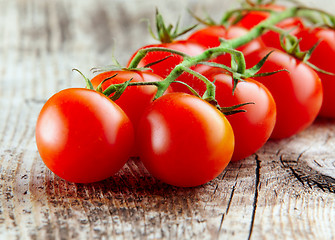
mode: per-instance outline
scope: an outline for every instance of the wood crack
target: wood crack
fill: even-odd
[[[318,188],[323,191],[327,191],[331,193],[335,193],[335,178],[325,175],[310,167],[305,161],[301,161],[303,153],[302,153],[295,159],[291,159],[293,158],[286,157],[283,155],[280,156],[280,161],[283,167],[289,169],[292,174],[303,186],[307,186],[312,189],[314,187]],[[313,162],[317,161],[314,158]]]
[[[252,235],[255,219],[255,214],[256,216],[258,198],[259,193],[260,177],[260,170],[261,166],[260,165],[260,161],[258,156],[256,153],[255,158],[256,162],[255,177],[255,188],[253,206],[251,220],[251,222],[248,236],[248,240],[250,240]]]
[[[227,214],[228,214],[230,207],[234,194],[236,187],[237,182],[235,180],[235,183],[233,187],[232,188],[230,196],[228,202],[226,210],[222,215],[219,228],[218,233],[218,237],[221,231],[224,219]],[[238,174],[237,175],[238,177]],[[236,178],[237,180],[237,177]]]

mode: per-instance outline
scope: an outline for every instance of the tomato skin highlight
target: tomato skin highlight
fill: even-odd
[[[191,187],[204,184],[218,176],[225,168],[228,164],[233,153],[234,145],[234,137],[232,129],[229,123],[222,113],[214,107],[201,99],[194,96],[183,93],[171,93],[157,99],[144,113],[139,125],[137,137],[137,142],[140,146],[140,158],[147,169],[154,177],[164,182],[175,186],[186,187]]]
[[[122,168],[128,159],[134,140],[134,131],[130,120],[120,107],[100,93],[91,90],[80,88],[69,88],[61,91],[52,96],[43,107],[38,118],[36,126],[36,142],[38,150],[43,161],[50,170],[60,177],[68,181],[79,183],[86,183],[99,181],[110,177]]]
[[[215,80],[216,92],[216,99],[221,107],[229,107],[240,104],[247,103],[254,103],[239,108],[247,111],[226,116],[233,129],[235,138],[235,146],[234,153],[232,157],[232,161],[237,161],[245,158],[251,155],[261,148],[269,139],[273,131],[276,121],[276,104],[269,90],[264,85],[259,82],[249,78],[239,82],[233,94],[233,80],[231,76],[227,74],[223,69],[213,68],[202,74],[205,76],[211,81]],[[205,85],[203,89],[199,91],[201,95],[205,90]]]
[[[313,123],[319,112],[321,107],[323,95],[321,81],[316,72],[304,63],[285,53],[279,50],[271,48],[266,48],[258,50],[246,56],[247,67],[251,67],[262,59],[267,54],[271,51],[273,51],[261,69],[260,73],[269,72],[286,69],[289,72],[280,72],[270,76],[253,78],[260,82],[268,88],[275,100],[277,108],[277,118],[275,127],[271,137],[275,139],[287,138],[302,131]]]
[[[127,115],[131,121],[133,125],[135,133],[140,119],[144,111],[152,102],[154,98],[157,91],[157,87],[152,85],[147,85],[145,86],[128,86],[120,97],[115,102]],[[94,88],[98,87],[101,82],[107,78],[116,74],[118,75],[106,81],[102,85],[102,91],[106,90],[110,85],[114,84],[123,83],[131,79],[131,82],[155,82],[164,80],[159,76],[149,71],[134,71],[110,71],[101,73],[96,76],[92,78],[91,82]],[[132,151],[132,156],[138,156],[137,144],[134,144],[134,147]],[[173,91],[169,86],[164,94],[168,93]]]

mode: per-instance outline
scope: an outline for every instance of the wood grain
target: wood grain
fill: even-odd
[[[107,180],[92,184],[76,184],[64,181],[49,171],[42,162],[35,145],[34,130],[38,114],[45,101],[54,93],[64,88],[84,85],[80,77],[70,70],[77,67],[90,77],[90,67],[111,64],[113,54],[124,64],[132,52],[142,45],[154,42],[146,31],[146,25],[139,19],[148,18],[152,20],[155,6],[159,7],[169,22],[174,22],[178,16],[182,16],[182,25],[194,23],[185,9],[189,8],[201,14],[205,7],[215,18],[234,4],[229,1],[150,1],[133,0],[123,1],[93,0],[79,1],[0,0],[0,6],[0,168],[0,239],[201,239],[335,239],[335,231],[333,224],[335,217],[335,120],[319,119],[307,130],[291,138],[280,141],[271,141],[254,155],[242,161],[230,164],[219,177],[207,184],[196,188],[178,188],[169,186],[154,179],[145,169],[139,159],[131,159],[119,173]],[[334,1],[318,1],[317,5],[324,6],[330,11],[335,9]]]

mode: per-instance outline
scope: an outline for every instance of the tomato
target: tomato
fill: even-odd
[[[246,11],[243,15],[243,16],[238,22],[236,25],[237,26],[243,27],[247,29],[251,29],[252,28],[256,25],[265,20],[269,17],[271,13],[268,11],[260,11],[252,10],[250,11]],[[258,6],[258,8],[266,10],[272,10],[270,11],[280,12],[285,10],[287,8],[286,7],[278,5],[272,4],[266,4]]]
[[[310,29],[306,28],[300,31],[295,35],[301,40],[300,45],[302,51],[306,51],[313,47],[318,41],[320,41],[319,45],[314,50],[309,61],[321,69],[329,72],[335,74],[335,66],[333,61],[335,58],[335,32],[333,29],[317,28]],[[328,117],[335,118],[335,77],[334,75],[326,74],[321,72],[317,72],[322,82],[324,95],[323,99],[323,103],[319,115],[324,117]]]
[[[200,98],[184,93],[170,93],[157,99],[144,113],[139,125],[137,137],[137,142],[140,146],[140,159],[151,174],[158,179],[166,183],[176,186],[189,187],[201,185],[215,178],[223,171],[230,161],[234,148],[234,137],[232,129],[229,123],[222,113],[214,107]]]
[[[183,61],[183,57],[179,55],[167,52],[158,51],[150,52],[140,61],[138,67],[143,67],[148,64],[156,62],[160,60],[165,59],[165,60],[155,64],[150,67],[154,73],[164,78],[168,76],[175,66]],[[178,40],[180,41],[175,41],[168,43],[164,43],[156,44],[145,46],[136,51],[128,62],[128,67],[132,60],[139,50],[152,47],[160,47],[179,51],[191,56],[200,55],[206,49],[203,46],[194,42],[185,40]],[[187,78],[193,78],[193,75],[184,72],[184,73],[176,79],[179,81],[187,82]],[[183,89],[187,88],[178,83],[172,83],[171,86],[174,91],[174,87]]]
[[[82,88],[71,88],[59,92],[52,96],[44,105],[39,115],[36,126],[36,143],[41,157],[48,168],[58,176],[68,181],[80,183],[86,183],[98,181],[108,178],[118,171],[128,160],[134,139],[134,133],[132,125],[129,119],[120,107],[102,94],[94,91]]]
[[[248,33],[248,30],[242,27],[232,26],[227,29],[223,26],[208,26],[210,27],[203,28],[195,32],[189,36],[188,41],[194,41],[208,48],[216,47],[220,45],[220,39],[232,39],[243,36]],[[236,49],[246,54],[264,46],[260,40],[253,40],[247,44]],[[226,55],[219,56],[218,59],[222,57],[229,55],[225,54]],[[218,60],[219,63],[223,61]]]
[[[289,18],[277,24],[277,28],[278,27],[288,32],[292,35],[294,35],[303,29],[304,29],[304,25],[302,21],[298,18]],[[280,34],[276,32],[272,31],[268,31],[260,37],[263,42],[267,47],[271,47],[279,49],[282,49],[280,41]]]
[[[145,108],[146,108],[150,105],[154,98],[157,91],[157,87],[152,85],[147,85],[145,86],[128,86],[119,98],[115,101],[122,109],[127,115],[132,122],[136,134],[137,125]],[[117,74],[116,76],[106,81],[102,84],[102,91],[103,91],[113,84],[123,83],[131,79],[131,82],[153,82],[162,81],[163,79],[159,76],[149,71],[109,71],[101,73],[94,77],[91,81],[94,88],[95,88],[104,80]],[[137,156],[138,154],[137,145],[135,143],[131,156]],[[166,92],[167,93],[172,92],[171,87],[169,87]]]
[[[116,102],[128,116],[132,122],[135,129],[136,129],[139,120],[145,108],[149,106],[153,99],[157,91],[157,87],[152,85],[147,85],[145,86],[128,86],[119,99],[115,100],[115,104]],[[142,71],[118,71],[109,71],[101,73],[90,80],[94,88],[98,87],[101,82],[106,79],[116,74],[116,76],[106,81],[102,84],[102,91],[106,90],[110,85],[114,84],[123,83],[131,79],[131,82],[153,82],[162,81],[163,79],[159,76],[149,71],[146,72]],[[166,91],[171,93],[171,87]]]
[[[267,54],[273,50],[273,51],[263,66],[260,72],[270,72],[285,69],[289,72],[284,71],[265,77],[258,77],[254,79],[259,81],[268,88],[275,100],[277,108],[277,118],[275,127],[271,137],[279,139],[289,137],[303,130],[310,125],[311,125],[318,114],[322,103],[322,87],[320,79],[314,70],[312,69],[304,63],[281,51],[270,48],[266,48],[257,50],[246,56],[247,65],[250,67],[254,65],[258,62]]]
[[[243,16],[238,22],[236,25],[247,29],[251,29],[252,28],[261,22],[265,20],[270,17],[271,13],[272,12],[266,11],[259,11],[253,10],[251,11],[247,11]],[[283,26],[297,26],[303,23],[300,19],[301,18],[294,17],[293,18],[289,18],[282,21],[277,25],[278,27]],[[268,10],[270,10],[276,12],[280,12],[285,11],[286,7],[278,5],[272,4],[264,4],[266,5],[261,5],[257,8]]]
[[[216,47],[220,45],[220,38],[225,39],[232,39],[240,37],[248,33],[247,29],[241,27],[233,26],[227,29],[223,26],[211,26],[199,30],[193,33],[189,38],[189,40],[194,41],[205,46],[207,48]],[[247,44],[236,49],[246,54],[247,54],[264,46],[262,42],[258,39],[252,41]],[[231,55],[227,53],[219,56],[211,60],[211,61],[226,65],[230,67],[231,65]],[[195,70],[201,74],[204,70],[210,69],[200,65],[195,67]],[[185,79],[189,85],[192,85],[191,81],[198,81],[193,79],[189,78]]]
[[[270,136],[274,128],[276,120],[276,106],[273,97],[267,88],[262,84],[250,78],[239,82],[233,94],[233,78],[223,70],[218,68],[214,68],[203,73],[209,80],[214,81],[215,79],[216,93],[216,98],[220,107],[229,107],[245,103],[251,102],[255,103],[241,107],[247,112],[238,113],[226,116],[233,129],[235,138],[235,148],[232,161],[240,160],[249,156],[254,153],[266,143]],[[200,94],[204,93],[204,89],[199,90]]]
[[[223,26],[211,26],[209,27],[203,28],[195,32],[189,36],[188,41],[196,42],[199,44],[203,45],[206,49],[216,47],[220,45],[220,38],[225,39],[231,39],[236,38],[242,36],[248,32],[245,28],[233,26],[227,29]],[[236,49],[246,54],[263,47],[263,43],[259,40],[253,40],[247,44]],[[183,82],[187,84],[193,88],[197,89],[199,85],[204,83],[196,77],[188,75],[189,76],[178,80]],[[226,65],[227,66],[231,66],[231,58],[230,54],[223,54],[219,56],[211,60],[211,61]],[[176,92],[181,92],[190,93],[190,91],[184,86],[180,84],[175,84],[172,89]],[[192,69],[201,74],[211,68],[205,65],[197,65]]]
[[[243,17],[236,25],[248,29],[252,28],[261,22],[265,20],[270,17],[270,12],[262,11],[248,11]],[[284,20],[277,24],[276,25],[277,27],[290,32],[290,34],[294,34],[304,27],[304,25],[301,19],[297,17],[293,17]],[[273,31],[268,31],[263,34],[260,38],[266,46],[281,49],[280,38],[280,34]],[[271,10],[277,12],[284,11],[287,7],[271,4],[260,5],[260,8]]]

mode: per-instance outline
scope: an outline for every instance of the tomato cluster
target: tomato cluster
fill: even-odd
[[[270,31],[236,49],[244,54],[247,69],[251,68],[267,58],[259,72],[252,77],[238,77],[226,69],[234,70],[231,54],[223,54],[210,59],[210,62],[224,65],[228,68],[194,63],[188,72],[180,73],[173,82],[164,88],[164,93],[157,97],[158,91],[166,82],[172,71],[186,59],[200,55],[208,49],[220,46],[222,39],[234,39],[248,34],[250,29],[271,15],[268,11],[244,11],[241,20],[229,27],[219,26],[210,26],[194,31],[187,39],[175,40],[154,45],[143,46],[129,58],[128,68],[108,71],[100,73],[90,80],[86,79],[90,88],[70,88],[57,93],[49,99],[40,112],[36,127],[36,143],[41,156],[47,167],[60,177],[69,181],[85,183],[106,179],[116,173],[131,156],[139,156],[147,170],[156,178],[171,185],[186,187],[198,186],[214,179],[223,171],[230,161],[242,160],[256,152],[270,139],[280,139],[289,137],[302,131],[313,123],[317,116],[335,117],[334,100],[334,75],[317,72],[296,56],[292,56],[283,51],[279,33]],[[320,41],[309,62],[327,71],[335,73],[331,61],[324,61],[325,55],[335,56],[335,30],[309,27],[300,19],[295,17],[284,20],[276,26],[287,31],[293,27],[292,34],[301,39],[301,50],[307,50]],[[133,62],[140,50],[157,49],[148,52],[134,68]],[[262,7],[275,11],[285,11],[284,7],[271,4]],[[209,94],[209,86],[214,86],[214,92]],[[276,74],[262,74],[271,72]]]

